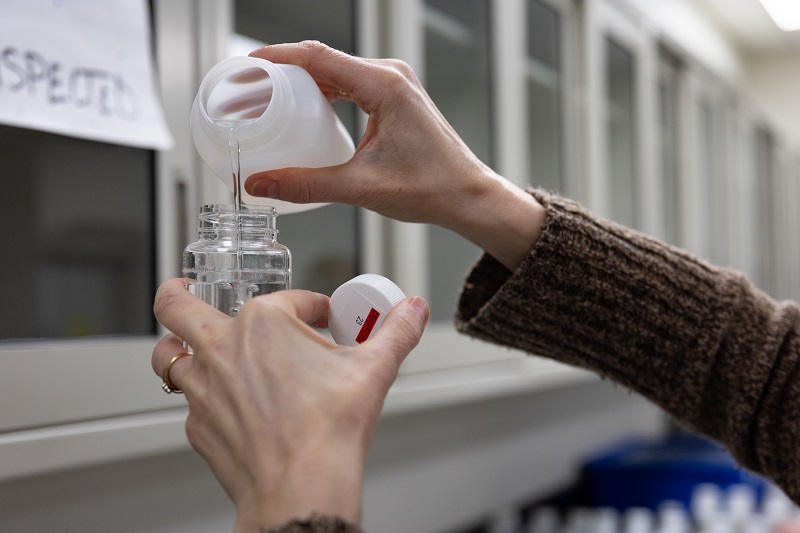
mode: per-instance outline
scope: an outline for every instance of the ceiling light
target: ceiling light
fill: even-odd
[[[760,0],[763,6],[780,29],[784,31],[793,31],[800,30],[800,2],[797,0]]]

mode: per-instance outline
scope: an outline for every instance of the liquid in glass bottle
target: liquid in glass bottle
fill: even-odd
[[[234,205],[207,205],[202,207],[199,216],[198,240],[185,248],[183,255],[183,277],[188,278],[187,287],[190,292],[221,311],[231,316],[236,316],[244,304],[253,297],[291,288],[291,253],[287,247],[277,242],[276,213],[274,208],[265,206],[242,206],[240,210]]]

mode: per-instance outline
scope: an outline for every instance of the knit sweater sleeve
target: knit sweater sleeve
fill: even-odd
[[[486,254],[469,274],[460,299],[456,322],[458,329],[469,335],[591,370],[645,396],[688,426],[725,444],[742,465],[770,477],[796,501],[800,500],[800,310],[796,304],[774,301],[751,285],[740,273],[714,267],[689,254],[608,221],[594,217],[574,202],[538,191],[531,191],[548,211],[542,235],[522,265],[513,273]]]
[[[338,517],[319,514],[315,513],[304,519],[296,519],[286,523],[276,528],[272,528],[268,530],[264,530],[264,533],[363,533],[362,529],[357,525],[349,523]]]

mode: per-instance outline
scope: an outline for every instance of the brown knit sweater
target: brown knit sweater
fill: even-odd
[[[465,334],[592,370],[645,396],[687,425],[724,443],[742,465],[773,479],[794,501],[800,503],[800,395],[800,309],[796,304],[776,302],[755,288],[739,273],[714,267],[682,251],[608,221],[595,218],[574,202],[539,191],[531,191],[548,211],[543,233],[524,263],[513,273],[486,254],[470,273],[463,290],[456,319],[457,328]],[[316,516],[313,520],[288,524],[274,533],[313,532],[358,533],[359,527]]]
[[[294,520],[277,528],[266,530],[262,533],[362,533],[361,528],[356,525],[350,524],[340,518],[321,515],[315,514],[303,520],[298,519]]]
[[[469,275],[459,303],[457,329],[472,336],[586,368],[647,397],[688,426],[725,444],[741,464],[772,479],[796,502],[800,502],[800,308],[794,303],[776,302],[751,285],[740,273],[713,267],[684,252],[613,223],[592,216],[572,201],[537,191],[531,191],[547,210],[547,218],[541,237],[524,263],[513,274],[491,257],[484,256]]]

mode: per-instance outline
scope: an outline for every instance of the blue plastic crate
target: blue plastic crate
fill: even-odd
[[[692,494],[698,485],[706,483],[714,484],[723,489],[735,484],[746,484],[752,486],[760,503],[767,483],[763,478],[740,467],[722,446],[703,438],[686,434],[678,434],[660,439],[628,439],[591,457],[585,462],[582,471],[588,495],[593,505],[611,507],[622,511],[631,507],[645,507],[654,510],[665,501],[674,501],[683,504],[689,511]]]

